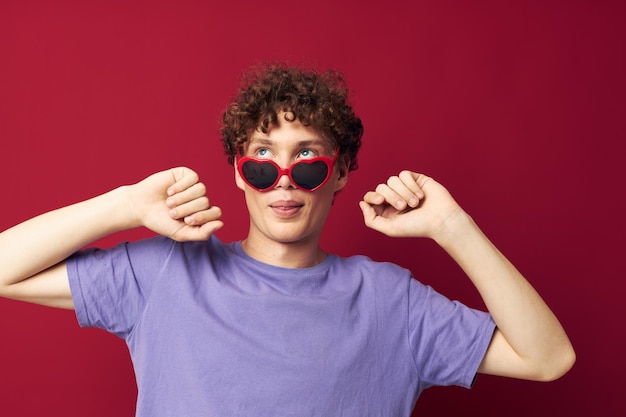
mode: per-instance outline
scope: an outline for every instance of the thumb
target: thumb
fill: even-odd
[[[375,209],[371,205],[364,201],[360,201],[359,204],[360,209],[361,209],[365,225],[370,228],[377,230],[376,224],[380,219]]]
[[[185,225],[175,232],[171,239],[183,242],[184,241],[206,241],[218,230],[222,228],[224,224],[221,220],[214,220],[198,226],[193,226]]]

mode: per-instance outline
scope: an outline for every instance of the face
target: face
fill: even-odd
[[[258,191],[249,186],[235,168],[237,186],[244,191],[250,218],[250,230],[247,240],[249,244],[294,243],[310,243],[316,246],[335,194],[347,183],[347,171],[338,160],[328,180],[324,185],[310,192],[298,188],[287,175],[280,176],[277,182],[267,191]],[[243,156],[272,160],[282,168],[287,168],[294,162],[322,156],[332,158],[336,152],[333,146],[311,127],[302,125],[299,120],[289,121],[284,120],[283,114],[279,114],[277,125],[271,127],[267,134],[257,131],[253,132],[243,151]]]

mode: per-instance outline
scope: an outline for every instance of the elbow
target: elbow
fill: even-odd
[[[0,283],[0,298],[11,298],[10,295],[10,286],[6,284]]]
[[[558,354],[553,355],[551,359],[547,361],[538,374],[536,380],[543,382],[549,382],[557,380],[566,374],[573,366],[576,360],[576,354],[570,343],[569,345],[559,350]]]

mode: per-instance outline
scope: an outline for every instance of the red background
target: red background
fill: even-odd
[[[556,382],[546,384],[481,376],[474,389],[434,388],[425,392],[418,402],[415,415],[548,416],[621,415],[625,347],[624,324],[624,174],[622,170],[625,110],[624,5],[619,1],[350,1],[274,2],[144,1],[63,1],[3,0],[0,4],[0,175],[2,181],[0,230],[42,212],[86,198],[169,167],[185,163],[200,172],[213,203],[222,207],[226,226],[218,233],[223,240],[242,239],[248,226],[244,203],[218,141],[218,120],[245,67],[258,62],[276,60],[342,70],[354,92],[354,106],[366,126],[360,166],[336,201],[323,242],[325,248],[343,255],[361,253],[409,267],[420,280],[477,308],[482,306],[476,292],[454,264],[432,242],[387,238],[364,228],[357,202],[364,192],[404,168],[426,172],[444,183],[499,247],[523,271],[560,317],[577,350],[578,360],[571,372]],[[123,341],[101,331],[79,329],[71,312],[0,300],[0,416],[131,416],[136,394],[132,369]],[[133,231],[99,243],[104,245],[148,235],[146,231]]]

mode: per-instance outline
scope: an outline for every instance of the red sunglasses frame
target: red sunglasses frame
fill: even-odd
[[[246,184],[257,191],[264,192],[273,189],[280,180],[283,175],[287,175],[293,185],[302,191],[312,192],[322,187],[329,179],[332,174],[340,149],[338,146],[333,157],[319,156],[314,158],[298,160],[292,163],[289,167],[285,168],[280,167],[275,161],[268,159],[262,159],[249,156],[242,157],[239,150],[236,165],[236,166],[240,176]],[[311,189],[305,188],[299,185],[292,176],[292,172],[295,166],[299,164],[310,164],[321,161],[325,163],[328,169],[326,176],[319,185]],[[275,181],[269,186],[265,188],[259,188],[250,183],[243,173],[243,165],[249,161],[260,163],[268,163],[275,167],[278,173]]]

